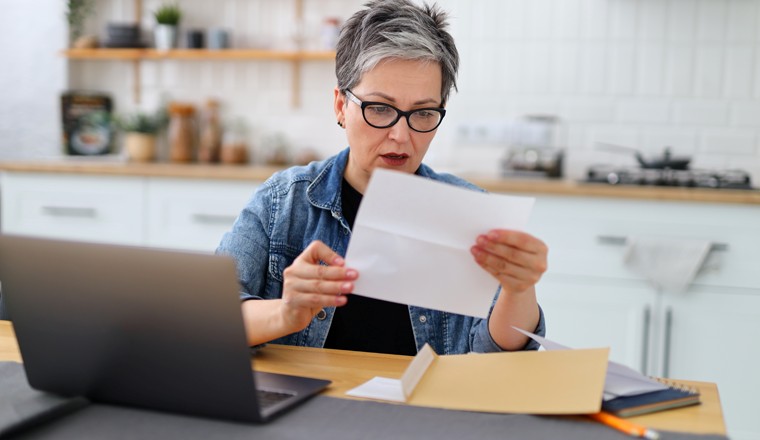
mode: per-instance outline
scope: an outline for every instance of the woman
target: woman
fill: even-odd
[[[458,70],[458,54],[452,37],[447,31],[446,15],[435,6],[418,7],[408,0],[374,0],[350,18],[342,29],[337,49],[336,70],[338,84],[334,91],[334,110],[338,125],[346,131],[349,147],[332,158],[276,173],[259,188],[229,233],[224,236],[217,252],[233,255],[238,264],[244,320],[249,343],[253,346],[267,342],[413,355],[427,342],[440,354],[536,349],[537,345],[510,327],[514,326],[544,334],[543,315],[537,303],[534,286],[546,268],[547,248],[541,241],[523,232],[503,230],[486,231],[473,239],[472,254],[475,261],[498,281],[501,287],[487,320],[409,306],[353,295],[354,283],[361,274],[346,265],[343,259],[350,238],[354,217],[374,168],[393,169],[472,189],[478,188],[454,176],[437,173],[421,163],[445,114],[444,108]]]

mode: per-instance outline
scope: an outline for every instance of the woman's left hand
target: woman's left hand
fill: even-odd
[[[519,293],[528,290],[537,283],[547,268],[547,246],[540,240],[527,233],[513,230],[495,229],[477,237],[476,244],[470,249],[477,263],[497,279],[506,293]]]

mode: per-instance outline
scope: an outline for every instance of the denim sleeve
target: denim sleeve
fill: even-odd
[[[242,211],[233,225],[231,231],[225,233],[215,253],[230,255],[235,259],[241,288],[240,295],[241,300],[256,299],[262,299],[265,295],[269,255],[269,230],[271,206],[271,194],[267,185],[262,185],[254,194]]]
[[[505,351],[494,341],[488,329],[488,320],[483,319],[477,324],[472,335],[471,350],[478,353],[499,352]],[[546,332],[544,314],[539,304],[539,321],[536,328],[531,332],[540,336],[545,336]],[[521,350],[537,350],[541,346],[535,341],[530,339]]]

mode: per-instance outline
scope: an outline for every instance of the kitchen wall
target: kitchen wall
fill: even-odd
[[[57,152],[60,141],[59,104],[56,97],[66,86],[66,62],[56,54],[65,47],[67,30],[64,18],[65,2],[58,0],[1,0],[0,27],[3,34],[0,52],[0,159],[44,155]]]
[[[600,151],[593,146],[600,141],[637,147],[652,155],[671,145],[675,154],[693,156],[695,168],[740,168],[751,171],[756,186],[760,179],[760,0],[439,0],[440,5],[452,12],[453,32],[463,59],[458,88],[427,162],[450,170],[496,172],[508,147],[498,134],[506,121],[533,113],[558,115],[562,122],[558,143],[567,149],[567,175],[579,178],[590,163],[634,164],[633,155]],[[305,62],[302,69],[301,107],[291,106],[291,65],[280,61],[148,61],[141,64],[143,90],[141,107],[149,109],[168,97],[202,104],[210,96],[222,98],[227,119],[242,118],[251,126],[250,138],[257,158],[274,135],[282,133],[294,150],[310,147],[327,156],[345,145],[343,133],[335,124],[332,109],[333,65],[326,61]],[[295,33],[293,0],[181,0],[186,15],[183,28],[222,26],[230,29],[233,46],[292,47]],[[132,99],[133,66],[125,61],[68,61],[69,87],[110,91],[120,112],[139,106]],[[359,0],[304,0],[306,47],[318,47],[321,19],[326,16],[346,17],[364,2]],[[89,24],[90,30],[103,35],[106,21],[131,20],[134,9],[132,0],[98,0],[97,16]],[[57,103],[57,91],[46,84],[38,91],[5,87],[14,102],[41,101],[39,112],[47,132],[53,119],[49,103]],[[17,43],[54,66],[59,58],[54,49],[28,36],[35,32],[26,30]],[[47,21],[62,20],[61,8],[40,8],[38,2],[13,1],[19,10],[45,16]],[[33,152],[58,152],[58,145],[46,135],[38,138],[39,144],[18,143]],[[30,134],[0,126],[1,146]],[[23,121],[3,104],[2,124],[18,127]],[[150,12],[161,2],[144,0],[143,26],[147,31],[152,23]],[[472,138],[472,127],[481,129],[481,137]],[[26,63],[25,68],[43,72],[34,64]]]

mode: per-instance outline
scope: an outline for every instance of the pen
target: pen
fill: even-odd
[[[606,412],[599,412],[592,414],[588,414],[589,417],[603,424],[635,437],[643,438],[651,440],[657,440],[660,438],[659,433],[653,430],[633,423]]]

